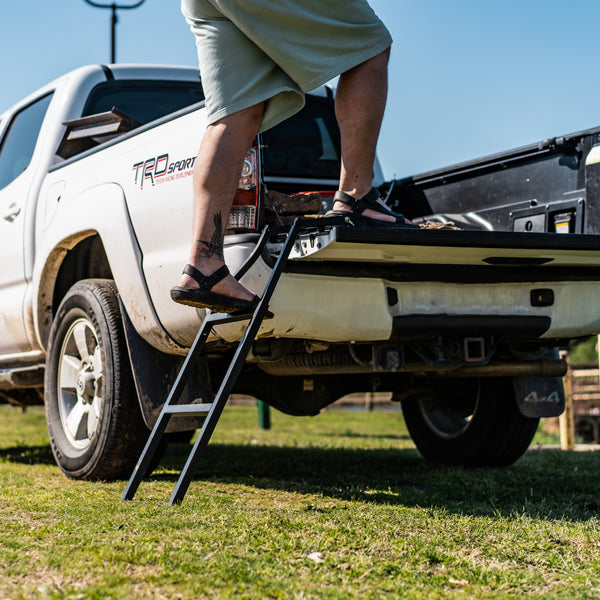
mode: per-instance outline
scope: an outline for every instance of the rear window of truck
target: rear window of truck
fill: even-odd
[[[273,128],[265,132],[262,136],[263,143],[266,147],[264,153],[264,169],[266,175],[284,177],[338,179],[340,170],[340,136],[334,112],[334,104],[332,99],[307,95],[305,107],[295,115]]]
[[[108,112],[115,107],[143,124],[148,123],[169,114],[204,100],[204,96],[201,84],[192,82],[150,81],[138,80],[115,80],[102,83],[95,87],[91,92],[83,111],[82,117]]]

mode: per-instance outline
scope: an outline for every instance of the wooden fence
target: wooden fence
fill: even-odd
[[[583,442],[589,442],[600,443],[600,372],[596,363],[588,365],[579,365],[569,368],[564,380],[566,393],[570,398],[572,405],[572,415],[574,432],[576,437]]]

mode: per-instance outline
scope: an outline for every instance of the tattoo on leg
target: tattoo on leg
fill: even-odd
[[[202,244],[205,248],[198,248],[199,254],[207,258],[216,258],[224,261],[223,240],[222,217],[220,212],[213,214],[213,221],[215,229],[210,241],[200,240],[196,240],[196,245]]]

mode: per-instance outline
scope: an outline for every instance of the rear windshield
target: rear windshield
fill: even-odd
[[[200,82],[196,83],[192,82],[148,81],[137,80],[133,81],[116,80],[106,82],[98,85],[91,92],[83,112],[83,117],[109,111],[114,107],[145,124],[181,109],[204,100],[204,96]]]
[[[266,147],[264,153],[264,169],[267,176],[310,178],[338,179],[340,168],[340,143],[339,132],[334,112],[334,105],[332,99],[312,96],[308,95],[305,107],[297,114],[263,134],[263,142]]]

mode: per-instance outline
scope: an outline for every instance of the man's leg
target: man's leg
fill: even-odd
[[[242,168],[244,158],[261,125],[263,113],[263,103],[222,118],[206,129],[194,167],[193,179],[194,197],[192,244],[189,263],[205,275],[210,275],[224,264],[223,245],[224,233]],[[254,295],[239,283],[230,275],[211,288],[214,292],[251,301]],[[196,281],[184,273],[181,280],[181,286],[191,288],[198,287]]]
[[[340,178],[340,190],[357,199],[366,195],[372,187],[373,168],[377,143],[386,104],[388,87],[387,70],[390,48],[382,53],[342,74],[339,80],[336,96],[336,114],[341,133],[342,164]],[[394,222],[396,218],[368,209],[363,214],[368,217],[384,221]],[[349,210],[349,206],[341,202],[336,202],[333,210]]]

